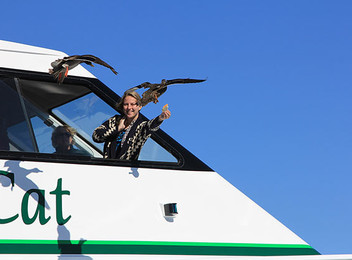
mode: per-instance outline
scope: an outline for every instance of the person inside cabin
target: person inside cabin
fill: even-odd
[[[123,96],[117,106],[118,111],[122,111],[122,115],[116,115],[110,118],[94,130],[92,137],[95,142],[102,143],[104,142],[104,158],[130,160],[137,160],[140,152],[144,144],[151,135],[154,132],[158,130],[162,122],[170,117],[171,113],[168,109],[153,119],[148,121],[144,119],[140,114],[141,107],[141,97],[136,91],[127,91]]]
[[[65,125],[63,126],[59,126],[55,128],[52,134],[51,141],[52,139],[52,145],[55,149],[55,154],[62,154],[79,155],[83,155],[90,156],[89,152],[79,150],[73,147],[74,141],[74,137],[76,133],[76,130],[69,126]]]

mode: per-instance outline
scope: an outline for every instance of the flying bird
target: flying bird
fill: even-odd
[[[58,59],[51,63],[52,68],[49,69],[49,74],[53,75],[55,79],[57,79],[59,83],[62,83],[67,75],[69,70],[70,70],[82,63],[84,63],[94,67],[93,63],[99,64],[108,68],[111,69],[114,74],[118,74],[117,73],[114,68],[99,58],[95,56],[91,55],[72,55],[74,56],[65,57],[61,59]]]
[[[145,82],[135,87],[129,89],[125,92],[135,91],[138,89],[145,88],[143,89],[149,88],[142,95],[142,106],[144,106],[151,102],[156,103],[154,104],[158,103],[158,99],[162,94],[166,92],[167,88],[167,86],[175,84],[199,83],[205,81],[205,79],[193,79],[188,78],[184,79],[176,79],[168,80],[162,79],[161,83],[157,83],[153,84],[148,82]]]

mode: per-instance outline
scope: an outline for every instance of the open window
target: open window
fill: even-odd
[[[53,109],[52,112],[55,116],[64,120],[68,124],[72,126],[91,144],[102,154],[103,149],[103,143],[95,143],[92,139],[92,134],[95,128],[111,117],[119,113],[104,102],[92,92],[70,102],[64,104]],[[151,138],[149,138],[143,147],[138,160],[149,161],[172,162],[177,162],[177,159],[169,152]]]
[[[56,82],[36,81],[36,80],[4,78],[0,80],[0,109],[1,113],[0,138],[0,150],[32,152],[47,154],[51,154],[55,152],[54,148],[51,141],[53,130],[59,126],[67,125],[75,129],[77,133],[74,137],[74,149],[83,152],[91,158],[102,158],[103,147],[103,143],[95,143],[92,139],[92,134],[95,128],[99,126],[106,120],[118,112],[110,106],[98,96],[88,87],[80,84],[57,84]],[[141,161],[169,162],[174,163],[178,162],[177,158],[170,152],[150,137],[142,149],[139,159]]]

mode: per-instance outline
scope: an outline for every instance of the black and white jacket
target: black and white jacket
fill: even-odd
[[[94,130],[92,137],[94,141],[100,143],[105,142],[104,147],[104,158],[113,158],[129,160],[137,160],[142,147],[152,133],[158,130],[162,122],[159,118],[159,116],[151,120],[147,121],[143,119],[140,114],[137,119],[130,127],[129,131],[126,131],[125,135],[121,143],[121,148],[117,150],[117,136],[119,135],[118,128],[119,120],[123,117],[119,115],[115,115],[107,120],[100,126]]]

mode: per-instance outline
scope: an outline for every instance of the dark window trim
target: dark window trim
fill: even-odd
[[[176,163],[149,161],[137,161],[117,160],[97,158],[92,158],[84,156],[70,156],[51,154],[26,152],[6,151],[0,151],[0,159],[5,159],[29,161],[36,161],[62,163],[76,164],[95,165],[118,166],[122,167],[141,168],[171,169],[176,170],[209,171],[213,171],[212,169],[186,149],[162,130],[160,129],[153,134],[153,140],[163,147],[177,158],[180,161]],[[95,78],[87,78],[72,76],[70,76],[65,79],[66,84],[81,84],[87,86],[93,92],[111,106],[114,106],[120,99],[120,97],[99,80]],[[34,80],[52,82],[56,82],[51,75],[44,73],[0,68],[0,76],[7,77],[12,77],[22,79]]]
[[[23,113],[28,127],[29,133],[33,147],[33,149],[36,151],[34,152],[39,152],[38,145],[36,141],[32,124],[30,118],[29,118],[27,110],[24,99],[23,98],[20,84],[18,79],[17,76],[14,80],[18,96],[19,96],[20,101],[22,108]]]

